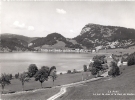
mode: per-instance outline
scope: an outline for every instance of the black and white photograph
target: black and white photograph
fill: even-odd
[[[135,1],[113,0],[65,0],[1,0],[0,3],[0,100],[135,100]]]

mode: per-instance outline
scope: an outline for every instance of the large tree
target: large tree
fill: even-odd
[[[96,73],[98,77],[99,75],[99,71],[103,69],[101,62],[102,61],[96,60],[93,62],[92,69],[92,73],[94,76]]]
[[[8,75],[4,74],[2,74],[0,78],[0,82],[2,89],[2,93],[3,93],[5,85],[9,85],[10,83],[10,79]]]
[[[52,78],[53,82],[53,87],[54,85],[54,81],[56,80],[57,76],[56,71],[56,67],[54,66],[53,65],[50,69],[50,77]]]
[[[38,70],[37,66],[34,64],[30,64],[28,68],[28,73],[29,77],[33,77],[36,73]]]
[[[48,80],[49,72],[49,67],[45,66],[43,66],[42,68],[41,66],[41,70],[40,68],[34,76],[35,77],[35,81],[39,81],[41,84],[41,89],[42,87],[42,83],[46,80],[47,81]]]
[[[119,75],[120,75],[120,71],[119,67],[118,67],[116,62],[112,61],[110,65],[111,68],[109,72],[108,71],[108,75],[113,76],[111,77],[115,77]]]
[[[25,73],[20,74],[19,79],[21,82],[22,86],[22,90],[24,90],[24,84],[25,82],[29,82],[30,78],[29,79],[28,73],[24,72]]]
[[[107,60],[104,58],[107,56],[103,55],[97,55],[93,57],[93,61],[97,61],[97,60],[101,62],[101,64],[107,63]]]

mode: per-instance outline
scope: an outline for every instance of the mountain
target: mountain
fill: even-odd
[[[37,40],[32,41],[29,45],[31,47],[33,47],[40,48],[38,47],[43,48],[47,48],[45,49],[52,48],[60,49],[71,48],[80,48],[81,49],[82,48],[81,45],[76,42],[75,41],[75,40],[65,38],[65,37],[58,33],[52,33],[50,34],[45,37],[36,39]]]
[[[20,40],[16,38],[1,38],[0,52],[1,51],[7,52],[18,51],[31,51],[34,49],[28,48],[27,42],[22,40]]]
[[[21,35],[12,34],[8,33],[3,33],[2,35],[1,33],[1,38],[4,38],[2,39],[7,38],[16,38],[20,40],[27,41],[25,42],[29,43],[34,40],[38,38],[36,37],[29,37]]]
[[[135,45],[135,30],[133,29],[126,28],[122,27],[110,26],[106,26],[95,24],[90,24],[92,23],[85,25],[82,29],[80,35],[79,35],[73,39],[75,40],[80,44],[83,46],[84,46],[89,49],[89,48],[93,48],[101,46],[107,48],[125,48],[130,46]]]
[[[79,35],[71,39],[67,38],[66,38],[59,33],[53,33],[49,34],[45,37],[39,37],[41,38],[35,37],[33,38],[20,35],[10,34],[2,34],[0,38],[1,38],[1,50],[5,50],[4,49],[13,51],[17,50],[21,51],[22,50],[24,51],[36,49],[75,49],[96,49],[115,48],[126,48],[131,46],[135,46],[135,29],[126,28],[122,27],[111,26],[107,26],[95,24],[88,23],[90,24],[86,24],[82,29]]]

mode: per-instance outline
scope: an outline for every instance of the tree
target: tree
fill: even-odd
[[[128,66],[133,65],[135,64],[135,52],[131,54],[127,57],[128,65]]]
[[[30,64],[28,69],[28,73],[29,77],[33,77],[36,73],[38,70],[37,66],[34,64]]]
[[[91,70],[92,74],[93,75],[98,74],[99,77],[99,71],[103,69],[101,62],[102,64],[102,62],[98,60],[95,60],[92,66],[92,72]]]
[[[24,72],[25,73],[20,74],[19,79],[21,81],[22,85],[22,89],[24,92],[24,84],[25,82],[29,82],[30,78],[29,79],[28,73]]]
[[[75,69],[73,69],[73,73],[77,73],[77,70]]]
[[[119,67],[118,67],[116,62],[112,61],[110,65],[111,68],[109,72],[108,71],[108,75],[115,77],[116,76],[120,75],[120,72]]]
[[[9,75],[11,81],[12,78],[12,74]]]
[[[17,74],[15,74],[15,78],[18,79],[19,77],[19,73]]]
[[[71,70],[68,70],[67,73],[70,74],[71,72]]]
[[[87,70],[87,66],[85,65],[83,65],[84,72],[88,71]]]
[[[93,62],[92,61],[89,65],[89,71],[92,71]]]
[[[49,71],[49,75],[50,75],[51,71],[56,70],[56,67],[54,66],[52,66]]]
[[[104,71],[108,69],[108,67],[107,63],[106,63],[102,65],[102,70]]]
[[[56,80],[57,76],[56,72],[56,68],[57,67],[53,66],[50,68],[50,72],[49,76],[52,78],[53,82],[53,87],[54,85],[54,81]]]
[[[107,60],[104,58],[107,56],[103,55],[97,56],[99,55],[93,57],[93,61],[99,60],[101,63],[102,64],[107,63]]]
[[[95,60],[92,67],[94,67],[100,70],[102,69],[102,65],[100,61],[99,60]]]
[[[64,74],[62,73],[61,71],[60,75]]]
[[[41,70],[40,68],[34,76],[35,77],[35,81],[39,81],[41,84],[41,89],[42,87],[42,83],[46,80],[47,81],[48,80],[49,72],[49,67],[45,66],[43,66],[42,68],[41,66]]]
[[[96,75],[98,72],[98,70],[94,67],[92,67],[91,73],[92,75]]]
[[[0,82],[2,89],[2,93],[3,93],[5,85],[7,84],[7,85],[11,84],[10,81],[9,77],[7,76],[9,75],[3,74],[2,74],[0,78]]]

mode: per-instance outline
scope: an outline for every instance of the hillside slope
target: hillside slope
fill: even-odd
[[[80,35],[78,35],[78,36],[74,38],[79,44],[83,44],[82,45],[87,47],[88,48],[94,48],[98,46],[103,46],[107,48],[116,48],[125,47],[123,48],[128,47],[134,45],[135,45],[135,31],[134,29],[130,29],[122,27],[110,26],[106,26],[95,24],[88,24],[84,26],[81,31]]]
[[[2,39],[7,38],[16,38],[20,40],[27,41],[25,42],[29,43],[34,40],[38,38],[39,37],[29,37],[21,35],[13,34],[8,33],[4,33],[0,35],[2,36],[1,37]]]
[[[49,34],[45,37],[35,37],[33,38],[20,35],[11,34],[5,33],[7,34],[1,34],[1,36],[0,38],[4,39],[11,38],[15,38],[22,41],[22,40],[26,42],[28,47],[32,48],[47,49],[94,49],[117,48],[127,48],[133,46],[135,46],[135,29],[126,28],[122,27],[111,26],[107,26],[95,24],[88,23],[90,24],[85,25],[82,29],[79,35],[71,39],[67,38],[63,36],[59,33],[53,33]]]
[[[1,40],[0,51],[6,52],[19,51],[30,51],[34,49],[28,48],[28,43],[26,41],[20,40],[16,38],[2,38]]]
[[[132,66],[122,67],[120,69],[122,73],[121,75],[115,78],[111,79],[107,78],[96,81],[90,82],[80,86],[76,87],[69,88],[67,93],[63,95],[60,99],[59,97],[58,100],[80,100],[85,99],[90,100],[88,99],[93,100],[115,100],[113,99],[120,100],[129,100],[134,99],[134,97],[135,93],[135,81],[134,79],[135,75],[134,71],[135,73],[135,65]],[[123,94],[126,93],[130,93],[134,94],[134,95],[118,95],[119,94]],[[111,94],[109,95],[101,95],[102,94]],[[98,95],[99,93],[100,95]],[[117,95],[115,95],[116,93]],[[112,94],[114,95],[111,95]]]
[[[57,48],[61,49],[68,48],[80,48],[81,49],[82,48],[79,44],[74,42],[74,44],[71,40],[70,42],[70,39],[65,38],[65,37],[58,33],[52,33],[50,34],[45,37],[41,38],[39,38],[35,40],[30,43],[31,44],[30,47],[39,47],[44,48],[46,45],[46,49],[48,47],[49,49],[49,46],[53,48]]]

